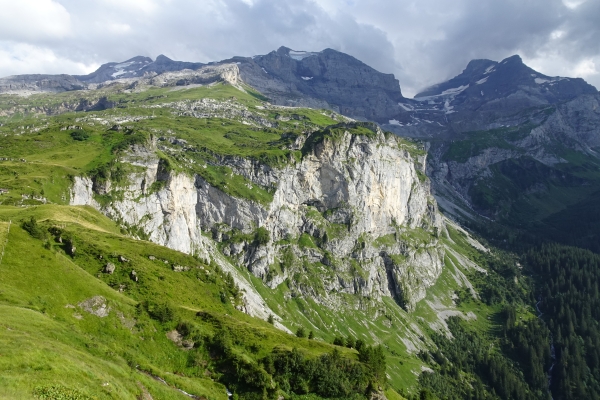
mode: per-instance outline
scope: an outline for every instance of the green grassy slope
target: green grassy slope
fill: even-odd
[[[33,394],[57,385],[94,398],[134,398],[148,391],[155,399],[186,398],[176,387],[198,396],[214,399],[226,399],[225,387],[220,382],[234,381],[223,374],[223,368],[211,344],[214,337],[225,331],[235,339],[231,349],[252,363],[266,356],[276,347],[282,349],[301,348],[311,357],[330,352],[334,347],[317,340],[301,339],[278,330],[266,322],[254,319],[235,309],[236,293],[226,275],[213,266],[203,264],[192,257],[145,242],[137,241],[121,236],[113,223],[92,210],[50,205],[25,209],[2,208],[0,220],[13,222],[10,226],[4,221],[0,227],[6,244],[0,268],[0,398],[32,398]],[[81,303],[96,296],[102,296],[110,310],[107,316],[102,318],[85,311]],[[166,333],[177,328],[198,343],[193,349],[187,351],[167,338]],[[45,237],[37,240],[21,228],[18,222],[34,216]],[[76,246],[75,255],[71,257],[46,229],[59,227],[63,241],[69,240]],[[111,275],[101,272],[107,261],[116,264],[116,272]],[[190,271],[174,272],[172,265],[190,266]],[[356,360],[356,352],[340,348],[344,355]],[[132,268],[140,279],[136,283],[129,278]],[[150,374],[163,378],[167,384],[157,381]],[[124,263],[117,261],[120,255],[130,260]]]
[[[294,162],[326,135],[334,140],[341,132],[335,128],[321,129],[342,119],[328,112],[308,109],[267,107],[256,93],[222,84],[181,90],[151,88],[133,94],[116,84],[97,93],[85,92],[23,98],[0,96],[0,109],[19,108],[12,116],[0,117],[0,187],[9,191],[0,195],[0,245],[7,243],[0,267],[0,322],[7,329],[0,328],[0,396],[7,398],[28,398],[48,392],[76,390],[84,398],[142,398],[147,392],[156,399],[187,398],[177,388],[208,399],[226,399],[225,386],[243,398],[277,397],[275,381],[292,398],[316,399],[317,378],[288,373],[284,377],[271,370],[270,359],[298,347],[302,356],[294,360],[313,373],[331,359],[323,359],[336,348],[344,362],[332,365],[331,372],[350,359],[349,370],[370,371],[371,366],[356,350],[329,344],[337,338],[360,340],[369,345],[381,344],[387,359],[388,386],[384,388],[389,399],[399,398],[398,392],[419,394],[419,374],[436,363],[418,357],[419,351],[434,350],[433,332],[445,328],[444,320],[450,315],[463,315],[473,329],[498,344],[498,315],[513,290],[525,290],[520,283],[502,292],[489,294],[495,300],[486,302],[471,298],[465,286],[467,278],[479,284],[476,290],[489,290],[485,277],[466,265],[475,263],[487,268],[492,257],[472,246],[465,234],[454,228],[440,242],[446,250],[444,273],[413,314],[405,312],[392,298],[375,299],[339,294],[340,307],[331,307],[297,295],[295,284],[325,290],[314,278],[329,268],[320,263],[302,263],[292,285],[282,284],[272,290],[244,269],[240,271],[291,330],[313,331],[315,339],[297,338],[240,312],[241,296],[231,279],[214,264],[143,241],[132,240],[119,226],[91,208],[67,206],[73,176],[88,175],[124,186],[131,165],[119,162],[130,146],[157,140],[168,149],[160,155],[162,167],[201,175],[211,184],[232,195],[267,205],[272,199],[272,188],[254,185],[217,163],[219,158],[237,156],[253,159],[271,167]],[[118,106],[104,111],[58,113],[57,106],[103,95]],[[401,241],[416,247],[430,243],[433,233],[420,228],[401,231]],[[103,319],[83,310],[84,302],[102,295],[111,311]],[[310,215],[333,239],[346,225],[326,223],[316,208]],[[296,152],[285,148],[299,136],[319,128],[319,133]],[[241,107],[271,124],[256,124],[234,113]],[[205,99],[219,102],[214,110],[202,106],[202,116],[190,104]],[[415,157],[425,153],[407,139],[398,144]],[[38,222],[32,236],[20,226],[32,217]],[[313,239],[307,233],[297,239],[300,246],[315,247]],[[383,247],[396,238],[363,238]],[[182,335],[179,346],[166,336],[175,330]],[[113,275],[102,272],[109,261],[117,267]],[[372,135],[372,131],[359,125],[353,134]],[[525,305],[518,313],[528,319],[532,312]],[[292,396],[291,392],[313,392],[308,397]],[[194,342],[192,350],[181,346]],[[494,280],[504,279],[491,271]],[[372,377],[360,375],[363,383]],[[345,380],[338,377],[330,386]],[[108,195],[98,201],[112,201]],[[352,273],[364,273],[359,266]],[[134,269],[139,281],[131,278]]]

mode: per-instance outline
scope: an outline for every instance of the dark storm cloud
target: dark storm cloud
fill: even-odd
[[[264,54],[283,45],[299,50],[320,50],[328,47],[349,53],[381,71],[396,73],[405,93],[413,94],[419,89],[459,73],[471,58],[501,59],[519,52],[530,65],[549,75],[581,76],[600,87],[600,1],[596,0],[395,0],[202,0],[98,0],[93,2],[77,0],[0,0],[0,75],[37,72],[82,73],[96,68],[100,63],[124,60],[136,55],[155,57],[161,53],[175,59],[206,62],[242,55]]]
[[[402,85],[412,92],[460,73],[471,59],[480,58],[499,60],[518,53],[528,62],[543,69],[546,74],[579,75],[600,86],[600,53],[599,49],[600,19],[600,2],[596,0],[564,2],[560,0],[458,0],[452,1],[432,0],[391,2],[383,0],[353,2],[352,8],[359,21],[375,25],[389,33],[396,50],[396,60],[404,67],[400,74]]]

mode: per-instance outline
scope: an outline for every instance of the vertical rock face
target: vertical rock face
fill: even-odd
[[[151,144],[146,148],[135,148],[125,162],[144,167],[144,172],[132,174],[126,187],[112,187],[113,202],[102,206],[94,200],[93,183],[89,178],[76,178],[71,197],[73,204],[88,204],[101,209],[105,214],[127,226],[141,228],[152,241],[180,251],[210,256],[215,247],[234,262],[245,267],[273,287],[299,273],[313,278],[311,284],[290,279],[294,290],[328,305],[336,304],[331,293],[340,292],[376,297],[392,296],[410,310],[441,273],[443,254],[436,237],[442,227],[442,222],[429,191],[429,183],[418,175],[426,160],[414,158],[395,136],[387,136],[373,125],[367,134],[350,133],[356,126],[343,125],[330,134],[314,133],[301,139],[303,158],[277,170],[245,159],[224,158],[219,162],[256,184],[278,183],[269,206],[234,197],[212,186],[201,177],[163,172]],[[415,231],[427,238],[418,244],[412,239]],[[266,239],[257,236],[259,226],[268,233]],[[202,235],[202,231],[210,232],[216,244]]]

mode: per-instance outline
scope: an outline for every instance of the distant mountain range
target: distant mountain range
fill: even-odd
[[[538,164],[551,169],[566,165],[565,151],[576,151],[596,159],[600,143],[597,89],[580,78],[552,77],[540,73],[525,65],[517,54],[499,62],[488,60],[474,60],[456,77],[423,90],[412,99],[403,96],[397,79],[391,74],[381,73],[353,57],[331,49],[315,52],[297,51],[282,47],[267,54],[253,57],[237,57],[207,64],[176,61],[162,55],[155,60],[139,56],[120,63],[106,63],[90,75],[19,75],[0,79],[0,93],[15,93],[62,92],[100,88],[115,82],[128,82],[133,85],[141,79],[151,80],[154,86],[184,86],[192,84],[206,84],[223,79],[243,82],[253,87],[273,104],[331,109],[352,118],[377,122],[385,129],[400,135],[426,140],[430,146],[429,168],[439,200],[451,211],[463,215],[483,215],[496,218],[513,216],[516,199],[524,196],[519,192],[535,190],[537,197],[549,189],[540,187],[537,178],[522,188],[496,169],[510,160]],[[77,111],[112,107],[100,99],[98,103],[78,105]],[[540,213],[535,219],[547,218],[550,213]],[[565,199],[556,210],[573,202]],[[587,177],[581,184],[594,186]],[[224,77],[223,71],[228,71],[230,78]],[[581,182],[573,178],[568,182]]]
[[[472,60],[461,74],[445,82],[432,86],[417,94],[414,100],[403,97],[398,80],[391,74],[380,73],[352,56],[330,49],[319,52],[294,51],[284,46],[268,54],[252,57],[237,57],[209,64],[175,61],[161,54],[154,61],[147,57],[137,56],[123,62],[112,62],[104,64],[93,73],[86,75],[17,75],[0,79],[0,93],[39,92],[60,92],[84,89],[118,80],[155,76],[163,73],[187,70],[197,70],[208,65],[235,63],[239,66],[242,79],[268,97],[273,104],[321,107],[328,108],[352,117],[370,120],[384,124],[404,126],[416,126],[422,124],[421,118],[415,118],[414,110],[421,116],[443,124],[451,113],[468,113],[476,111],[511,112],[516,107],[528,107],[561,102],[583,94],[597,94],[597,90],[580,78],[548,77],[526,66],[519,56],[512,56],[500,62],[488,60]]]
[[[293,398],[301,392],[315,399],[512,398],[542,400],[553,398],[598,398],[598,302],[598,257],[581,249],[600,250],[600,93],[580,78],[548,77],[526,66],[518,55],[501,61],[473,60],[460,75],[422,91],[412,99],[403,96],[397,79],[339,51],[303,52],[284,47],[263,56],[234,58],[206,64],[140,57],[104,65],[89,75],[20,75],[0,79],[0,212],[1,273],[0,294],[1,343],[22,343],[1,351],[0,375],[10,384],[0,386],[0,397],[81,398],[72,386],[93,394],[118,390],[132,398]],[[543,248],[551,242],[573,245],[578,249]]]

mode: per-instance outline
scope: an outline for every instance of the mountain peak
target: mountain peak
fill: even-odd
[[[292,49],[282,46],[268,54],[253,57],[249,64],[256,66],[242,68],[242,79],[262,92],[276,103],[288,105],[308,104],[317,108],[330,108],[354,117],[380,122],[387,122],[402,112],[398,103],[404,100],[398,80],[391,74],[382,73],[351,56],[333,49],[327,49],[317,52]],[[265,79],[276,79],[276,84],[272,81],[265,85]],[[365,100],[371,105],[365,109]]]
[[[532,106],[565,101],[581,94],[596,94],[597,90],[580,78],[552,78],[536,71],[525,64],[519,55],[513,55],[499,62],[482,59],[472,60],[460,74],[449,80],[432,86],[417,94],[414,98],[440,97],[440,101],[451,95],[452,99],[448,99],[453,107],[461,105],[469,109],[478,109],[483,103],[502,98],[506,99],[505,105],[515,101],[521,104],[526,103]],[[509,95],[519,94],[517,96],[509,99]]]
[[[121,63],[120,64],[132,62],[137,63],[152,63],[153,61],[150,57],[142,56],[136,56],[132,58]]]
[[[483,73],[490,68],[498,64],[497,62],[491,60],[485,59],[474,59],[469,62],[466,67],[460,75],[470,75]]]
[[[510,63],[513,64],[521,64],[525,65],[523,62],[522,58],[518,55],[513,55],[501,61],[500,64]]]
[[[155,62],[158,63],[165,63],[172,62],[173,60],[166,56],[162,54],[161,54],[156,58]]]

